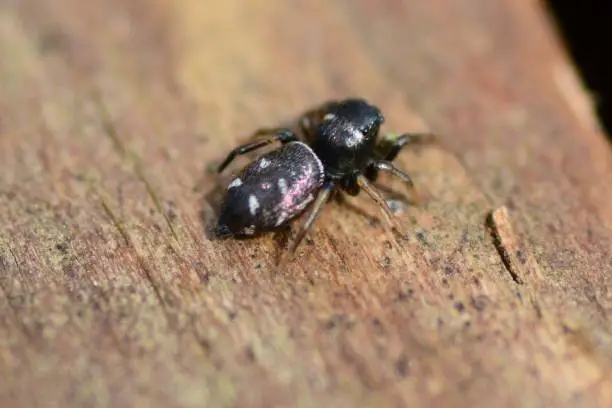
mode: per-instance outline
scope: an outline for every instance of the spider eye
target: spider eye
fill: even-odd
[[[369,123],[361,129],[363,134],[366,135],[371,135],[377,132],[382,122],[379,118],[377,118]]]

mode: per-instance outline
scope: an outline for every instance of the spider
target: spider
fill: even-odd
[[[217,169],[221,173],[235,158],[273,143],[280,143],[279,147],[259,157],[244,167],[228,186],[214,234],[219,237],[238,236],[251,236],[283,227],[303,212],[310,204],[310,210],[285,254],[293,254],[300,243],[317,218],[333,192],[338,190],[355,197],[362,189],[381,207],[388,225],[398,230],[394,214],[379,190],[372,184],[378,177],[379,172],[387,172],[403,181],[418,200],[411,177],[392,163],[402,148],[408,145],[433,140],[435,136],[429,133],[406,133],[392,140],[379,141],[379,132],[384,119],[380,109],[360,97],[330,101],[304,113],[299,120],[302,139],[293,131],[287,128],[265,128],[257,130],[253,135],[254,141],[234,148]]]

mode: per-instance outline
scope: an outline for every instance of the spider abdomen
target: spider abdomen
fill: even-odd
[[[252,235],[280,227],[303,212],[324,183],[325,173],[322,163],[309,146],[299,141],[295,141],[284,145],[258,158],[242,169],[229,185],[221,210],[216,230],[218,235]]]

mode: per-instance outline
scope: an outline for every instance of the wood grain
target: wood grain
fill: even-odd
[[[607,407],[612,405],[612,182],[612,153],[592,114],[590,104],[539,3],[523,1],[290,1],[246,2],[131,0],[2,0],[0,8],[0,406],[323,407],[410,406]],[[291,120],[304,110],[330,98],[362,95],[379,105],[386,114],[386,132],[430,130],[440,135],[443,143],[402,152],[397,162],[413,176],[425,203],[405,207],[400,219],[408,238],[399,241],[385,231],[377,207],[365,196],[329,205],[292,264],[278,273],[272,267],[284,239],[273,235],[246,241],[210,241],[205,230],[214,220],[219,180],[209,169],[254,129]],[[388,186],[401,192],[401,182],[385,179]]]

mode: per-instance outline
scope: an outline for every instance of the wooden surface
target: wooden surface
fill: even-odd
[[[259,407],[456,407],[612,407],[612,157],[609,145],[594,122],[587,100],[538,1],[505,0],[313,1],[1,0],[0,17],[0,407],[58,406]],[[271,269],[283,239],[271,235],[256,240],[211,242],[204,232],[214,220],[216,178],[207,170],[257,127],[276,125],[325,100],[350,95],[365,96],[385,110],[387,131],[431,130],[441,135],[445,144],[403,152],[397,162],[412,175],[425,201],[420,207],[406,207],[400,221],[409,239],[397,241],[384,230],[377,207],[362,195],[343,205],[331,203],[292,264],[279,273]]]

